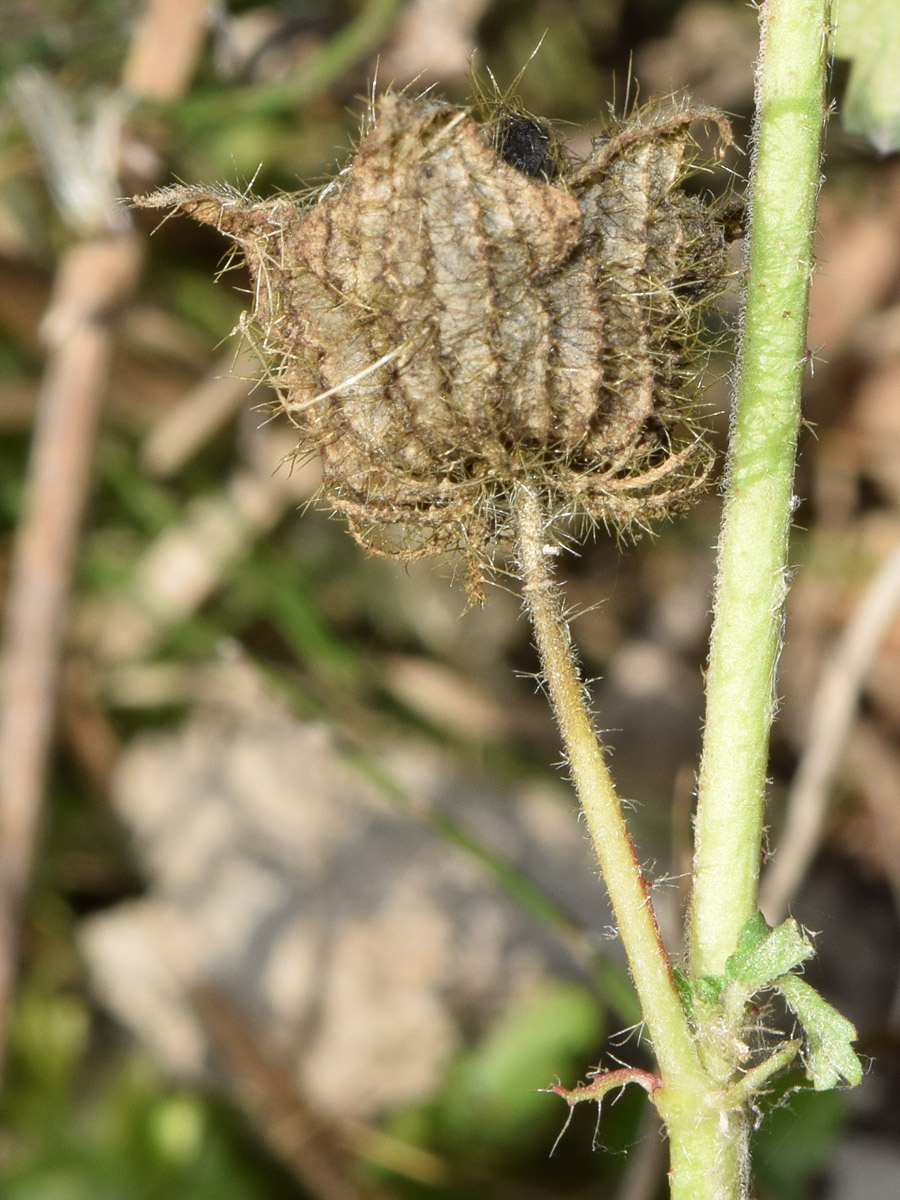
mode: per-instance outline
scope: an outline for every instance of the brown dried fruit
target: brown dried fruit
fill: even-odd
[[[407,559],[455,548],[467,553],[476,585],[488,545],[506,536],[508,494],[517,479],[534,484],[553,514],[578,515],[626,529],[683,508],[707,476],[712,456],[690,421],[697,390],[696,348],[702,313],[724,278],[724,235],[713,209],[680,188],[693,160],[692,122],[712,122],[724,143],[730,140],[729,124],[713,110],[650,106],[597,142],[590,157],[574,169],[546,123],[511,109],[479,126],[467,112],[435,99],[383,95],[351,165],[311,199],[284,195],[261,202],[221,189],[172,187],[137,201],[146,206],[177,206],[235,239],[248,263],[256,291],[252,318],[261,354],[287,413],[302,433],[298,453],[319,452],[324,465],[324,495],[348,518],[353,535],[369,549]]]

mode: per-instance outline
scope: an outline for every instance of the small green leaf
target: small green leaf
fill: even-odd
[[[763,1091],[765,1084],[782,1071],[793,1061],[802,1046],[801,1039],[794,1039],[783,1043],[765,1060],[746,1071],[734,1085],[728,1089],[727,1098],[730,1105],[736,1106],[751,1102]]]
[[[674,983],[683,1009],[690,1019],[695,1018],[695,1004],[694,989],[691,981],[680,966],[674,965],[672,971]]]
[[[726,963],[726,978],[731,990],[741,993],[748,998],[761,989],[771,985],[776,978],[792,970],[814,954],[813,945],[794,919],[789,919],[771,931],[759,915],[744,924],[738,948]]]
[[[694,993],[696,1002],[707,1006],[713,1006],[719,1002],[726,983],[726,976],[703,975],[693,981]]]
[[[842,1078],[852,1085],[858,1084],[862,1077],[862,1063],[850,1044],[858,1038],[856,1028],[809,985],[796,975],[788,974],[774,981],[774,986],[781,994],[803,1027],[807,1043],[807,1073],[817,1091],[834,1088]]]
[[[734,957],[745,957],[751,954],[768,936],[772,930],[765,920],[761,913],[758,911],[746,921],[741,930],[737,949]]]
[[[676,965],[673,969],[674,981],[684,1010],[693,1022],[699,1018],[701,1010],[711,1008],[719,1002],[725,982],[725,977],[705,976],[693,979],[681,968]]]
[[[900,12],[898,0],[838,0],[835,9],[836,29],[833,46],[835,56],[851,60],[851,71],[841,113],[844,126],[848,131],[866,137],[880,153],[887,154],[900,149]]]

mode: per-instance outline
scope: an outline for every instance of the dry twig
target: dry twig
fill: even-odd
[[[115,203],[115,163],[124,101],[115,98],[99,106],[93,126],[79,130],[59,90],[30,72],[19,89],[26,119],[42,154],[62,216],[81,238],[62,256],[43,330],[48,356],[40,392],[22,518],[12,555],[0,693],[0,1032],[5,1025],[14,987],[21,907],[31,871],[53,729],[69,585],[88,485],[93,444],[115,344],[115,318],[138,280],[143,248]],[[206,0],[150,0],[130,61],[143,63],[142,73],[125,72],[133,94],[149,79],[166,78],[169,99],[182,91],[190,77]],[[146,46],[156,47],[156,69],[148,71]],[[177,39],[190,46],[190,53],[178,53]],[[181,73],[162,69],[178,60]],[[165,22],[167,36],[159,37],[159,22]]]
[[[834,648],[824,670],[812,705],[807,743],[789,794],[786,822],[773,863],[762,882],[760,908],[771,925],[780,923],[816,852],[823,833],[834,777],[842,758],[869,666],[900,605],[900,546],[881,567]]]

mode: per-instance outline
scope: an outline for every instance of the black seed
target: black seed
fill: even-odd
[[[559,169],[552,152],[552,145],[550,133],[539,121],[519,114],[505,113],[499,119],[496,134],[496,149],[501,158],[510,165],[530,177],[550,180],[557,176]]]

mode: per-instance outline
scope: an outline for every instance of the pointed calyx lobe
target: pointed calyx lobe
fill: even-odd
[[[710,110],[649,107],[597,140],[589,159],[573,166],[546,123],[513,114],[489,128],[461,109],[433,99],[386,94],[350,166],[311,199],[286,195],[262,202],[220,189],[172,187],[138,202],[154,206],[176,205],[236,240],[254,277],[255,307],[250,321],[269,376],[300,435],[299,452],[321,455],[327,501],[347,516],[354,535],[369,548],[406,559],[459,547],[479,562],[490,543],[507,535],[506,497],[516,480],[530,481],[553,512],[581,515],[625,529],[684,507],[708,474],[710,455],[693,426],[702,313],[720,287],[724,272],[724,228],[713,207],[681,190],[695,153],[689,127],[697,121],[715,124],[722,141],[731,140],[726,120]]]

